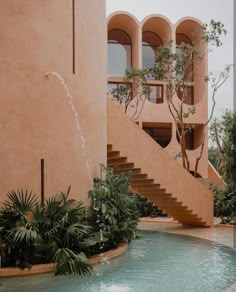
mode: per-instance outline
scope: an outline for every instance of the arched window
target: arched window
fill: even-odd
[[[176,36],[176,54],[179,55],[181,61],[181,56],[183,53],[180,47],[182,43],[191,45],[191,46],[193,45],[191,40],[186,35],[181,33],[177,33]],[[186,69],[185,67],[185,72],[182,73],[185,74],[185,79],[186,77],[187,81],[193,81],[193,56],[192,55],[192,61],[188,63],[190,64],[189,65]],[[183,75],[181,74],[179,74],[179,78],[182,79],[183,77]]]
[[[192,45],[192,42],[186,35],[181,33],[177,33],[176,36],[176,45],[180,45],[182,43],[188,44]]]
[[[181,101],[184,97],[184,101],[186,104],[193,105],[194,103],[194,90],[193,86],[189,85],[190,86],[186,86],[183,88],[178,88],[178,90],[177,94]],[[181,70],[177,76],[181,81],[183,78],[188,82],[193,82],[194,80],[194,63],[193,57],[191,54],[191,59],[187,62],[189,63],[187,66],[183,67],[182,73],[181,74]],[[191,45],[192,47],[192,42],[186,35],[181,33],[177,33],[176,36],[176,53],[179,57],[180,64],[181,62],[182,54],[184,53],[180,47],[182,43]],[[177,61],[178,63],[178,58]]]
[[[111,77],[122,77],[125,75],[125,71],[126,69],[130,69],[132,62],[132,43],[130,38],[128,34],[122,30],[118,29],[113,29],[108,32],[108,76]]]
[[[148,31],[144,31],[142,37],[142,60],[143,68],[151,67],[154,65],[155,61],[155,52],[160,45],[162,45],[162,41],[160,37],[156,34],[154,32]]]

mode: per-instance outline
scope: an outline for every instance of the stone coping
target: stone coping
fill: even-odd
[[[226,228],[236,229],[236,225],[228,224],[217,224],[213,226],[217,227],[221,227]]]
[[[12,267],[4,268],[0,269],[0,278],[11,277],[31,276],[34,275],[49,273],[55,272],[56,268],[54,264],[50,263],[48,264],[42,264],[34,265],[29,269],[25,269],[23,270],[17,267]],[[126,252],[128,248],[128,244],[126,243],[120,243],[117,249],[113,249],[103,253],[89,257],[89,262],[93,265],[94,265],[113,259],[122,255]]]
[[[168,224],[174,223],[178,223],[178,221],[176,221],[169,217],[140,217],[139,220],[139,222],[144,223],[170,223]]]

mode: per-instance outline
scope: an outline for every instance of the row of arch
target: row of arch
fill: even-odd
[[[124,31],[120,29],[113,29],[108,31],[108,66],[109,64],[108,71],[109,76],[114,77],[122,77],[124,73],[125,69],[129,69],[132,64],[132,41],[129,35]],[[142,67],[145,68],[153,66],[155,58],[155,52],[159,46],[163,45],[163,41],[158,34],[152,31],[142,31]],[[176,33],[176,44],[179,45],[183,42],[192,45],[191,39],[185,35],[181,33]]]
[[[184,18],[174,25],[165,17],[160,15],[152,15],[139,22],[133,15],[126,12],[117,12],[108,17],[108,77],[123,77],[126,69],[128,69],[132,66],[139,68],[143,68],[153,66],[155,59],[155,52],[158,46],[162,45],[166,40],[173,40],[173,49],[182,42],[192,44],[198,36],[192,33],[197,30],[201,24],[201,22],[194,18]],[[192,82],[199,82],[201,76],[205,76],[206,70],[206,61],[203,61],[194,74]],[[194,96],[199,96],[203,94],[198,90],[204,90],[204,84],[194,90]],[[198,101],[196,97],[195,101]]]

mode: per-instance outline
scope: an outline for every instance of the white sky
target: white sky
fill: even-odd
[[[226,64],[233,64],[233,0],[107,0],[107,16],[116,11],[127,11],[136,16],[139,21],[151,14],[161,14],[167,17],[172,23],[176,23],[181,18],[185,16],[191,16],[200,19],[202,22],[207,23],[212,19],[223,22],[227,31],[227,35],[223,40],[223,46],[220,48],[216,48],[213,52],[209,54],[209,71],[216,73],[222,71],[225,67]],[[233,71],[231,76],[217,94],[216,98],[217,104],[215,112],[215,116],[220,116],[225,108],[233,109]],[[209,98],[211,97],[210,84],[209,85]],[[211,104],[209,101],[209,109]]]

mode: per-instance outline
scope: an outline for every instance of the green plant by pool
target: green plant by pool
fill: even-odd
[[[190,292],[220,292],[231,286],[236,280],[236,250],[213,242],[193,237],[156,232],[140,232],[141,238],[134,241],[130,244],[128,252],[124,256],[96,266],[91,277],[68,277],[60,276],[55,278],[53,275],[44,275],[27,278],[23,278],[5,279],[1,281],[0,291],[8,292],[9,291],[23,291],[65,292],[67,291],[74,292],[158,292],[184,292],[182,291]]]

